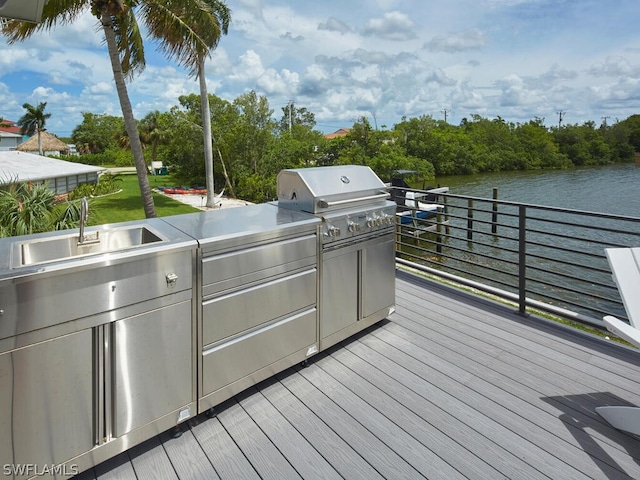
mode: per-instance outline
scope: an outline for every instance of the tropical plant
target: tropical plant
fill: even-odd
[[[104,33],[117,91],[135,163],[144,211],[147,218],[156,216],[155,207],[147,173],[142,146],[125,81],[143,70],[145,66],[144,48],[139,20],[143,23],[150,37],[157,41],[160,49],[175,58],[182,59],[185,52],[197,60],[197,52],[205,52],[211,44],[200,39],[196,30],[192,29],[189,22],[195,22],[200,14],[205,18],[211,17],[211,11],[207,6],[208,0],[66,0],[46,2],[43,10],[41,23],[36,24],[14,20],[1,23],[1,31],[7,37],[10,44],[28,38],[36,31],[49,30],[59,24],[64,25],[72,22],[89,8],[97,19]],[[193,60],[183,64],[196,65],[197,61]],[[193,48],[197,43],[201,43],[201,48]]]
[[[7,188],[0,190],[0,237],[6,237],[73,228],[78,226],[80,211],[79,202],[57,202],[55,193],[44,184],[33,185],[25,183],[11,185]]]
[[[195,75],[199,80],[202,126],[204,145],[206,188],[207,186],[207,207],[213,207],[215,203],[214,189],[213,158],[211,123],[211,114],[208,99],[205,74],[205,60],[217,46],[221,35],[227,34],[231,16],[230,10],[224,2],[217,0],[201,0],[205,7],[192,9],[185,8],[181,11],[180,18],[186,22],[193,31],[196,37],[189,35],[184,39],[179,36],[185,34],[177,29],[173,31],[179,34],[167,43],[172,47],[164,49],[168,54],[190,70],[190,75]]]
[[[124,131],[124,123],[123,118],[104,114],[97,114],[82,112],[83,121],[74,128],[71,136],[72,140],[79,152],[83,154],[96,154],[105,152],[109,148],[117,146],[117,140],[114,135],[114,132]]]
[[[150,145],[151,147],[151,167],[157,159],[157,154],[158,146],[166,141],[167,135],[167,131],[161,128],[159,120],[161,113],[157,110],[146,115],[140,122],[140,132],[141,140],[145,146]]]
[[[28,103],[25,103],[21,106],[28,111],[15,123],[21,127],[21,134],[23,135],[27,134],[30,135],[37,134],[39,155],[43,154],[41,135],[41,132],[45,130],[46,120],[51,117],[51,113],[45,113],[44,111],[48,102],[40,102],[36,107]]]

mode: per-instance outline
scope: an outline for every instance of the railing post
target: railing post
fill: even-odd
[[[444,212],[444,221],[446,222],[445,229],[446,234],[449,235],[450,233],[449,217],[448,206],[448,196],[444,194],[443,198]]]
[[[468,198],[467,224],[467,238],[470,242],[473,238],[473,200]]]
[[[526,209],[525,205],[519,205],[519,245],[518,249],[519,253],[519,257],[518,261],[519,271],[518,275],[519,291],[518,295],[519,301],[519,313],[522,315],[526,315]]]
[[[436,216],[436,250],[438,254],[442,254],[442,234],[441,236],[442,230],[442,213],[439,209]]]
[[[494,236],[497,232],[498,204],[497,200],[498,198],[498,188],[493,187],[493,200],[494,200],[492,204],[492,218],[491,231]]]

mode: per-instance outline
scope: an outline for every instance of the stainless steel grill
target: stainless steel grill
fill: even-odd
[[[384,318],[394,311],[395,297],[395,245],[394,241],[396,204],[388,200],[389,195],[384,184],[368,166],[340,166],[282,170],[278,176],[278,206],[314,214],[322,219],[320,276],[320,349],[325,349]]]
[[[396,204],[387,200],[390,196],[386,186],[369,167],[348,165],[344,166],[282,170],[278,176],[278,206],[319,215],[323,220],[322,244],[325,244],[384,233],[395,225],[395,214]]]

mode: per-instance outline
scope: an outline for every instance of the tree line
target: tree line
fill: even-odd
[[[386,182],[394,169],[416,170],[426,180],[448,175],[515,170],[556,169],[634,161],[634,152],[640,151],[640,114],[610,125],[597,125],[593,122],[546,127],[543,119],[536,118],[525,123],[511,123],[501,118],[489,119],[476,114],[464,119],[457,126],[427,115],[403,119],[391,128],[374,129],[366,117],[356,119],[346,136],[328,139],[316,128],[315,115],[307,109],[291,103],[283,107],[277,118],[266,97],[251,91],[230,101],[208,94],[214,167],[214,183],[218,190],[225,188],[228,195],[255,202],[269,201],[277,197],[276,178],[279,171],[286,168],[348,164],[368,165]],[[166,112],[153,111],[138,121],[138,129],[148,167],[154,161],[160,161],[172,170],[174,177],[185,185],[205,185],[205,172],[202,117],[199,95],[179,96],[179,103]],[[85,163],[127,165],[132,162],[122,118],[84,112],[82,122],[72,131],[71,140],[83,155],[79,160]]]

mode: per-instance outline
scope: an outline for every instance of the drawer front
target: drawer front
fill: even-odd
[[[0,339],[51,326],[56,324],[97,314],[185,290],[190,290],[193,286],[193,251],[181,251],[154,255],[144,255],[127,262],[110,265],[95,269],[67,270],[55,275],[34,276],[31,280],[24,282],[5,282],[0,285],[0,307],[4,312],[0,325]]]
[[[205,396],[256,372],[290,355],[315,343],[317,339],[317,316],[316,309],[314,308],[295,316],[290,317],[213,348],[203,351],[203,377],[202,381],[203,389],[200,396]]]
[[[210,300],[203,303],[203,345],[206,346],[235,334],[257,327],[264,323],[316,304],[317,269],[313,268],[309,270],[275,280]]]
[[[202,274],[203,296],[207,296],[215,293],[249,283],[263,280],[278,274],[316,264],[317,240],[316,235],[308,235],[303,237],[291,239],[205,258],[202,263]]]

